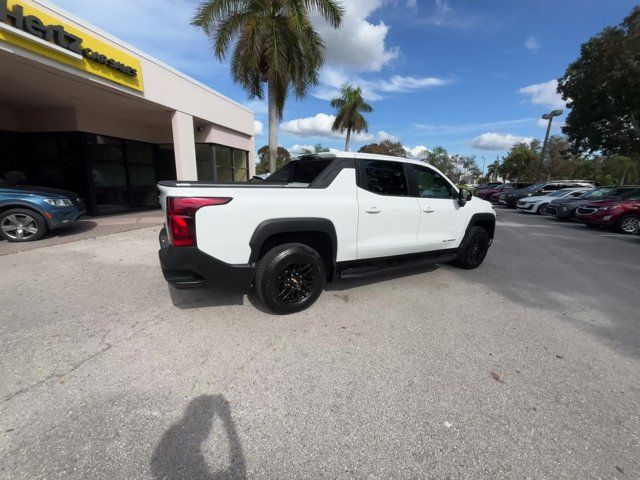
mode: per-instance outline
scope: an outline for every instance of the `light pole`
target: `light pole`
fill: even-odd
[[[548,120],[548,123],[545,137],[541,153],[537,171],[536,179],[541,181],[541,174],[542,166],[546,152],[549,137],[553,118],[562,115],[563,110],[554,110],[550,112],[542,115],[542,119]]]

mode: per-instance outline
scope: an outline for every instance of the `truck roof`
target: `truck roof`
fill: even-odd
[[[334,151],[309,154],[301,154],[296,156],[292,156],[291,161],[314,159],[315,158],[324,158],[328,159],[335,158],[343,158],[366,159],[401,162],[422,165],[428,165],[433,168],[436,168],[422,160],[413,158],[399,157],[387,155],[342,151]]]

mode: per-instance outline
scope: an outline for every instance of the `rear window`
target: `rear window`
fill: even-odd
[[[332,159],[314,159],[312,160],[300,160],[292,161],[282,167],[264,180],[265,183],[299,183],[310,184],[319,176],[332,161]]]

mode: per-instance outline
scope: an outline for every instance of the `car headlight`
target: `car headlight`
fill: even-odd
[[[611,206],[606,206],[598,207],[598,210],[605,211],[611,210],[616,208],[620,206],[621,205],[609,205]]]
[[[58,198],[50,199],[52,198],[48,198],[43,201],[50,205],[56,207],[67,207],[72,206],[72,204],[71,200],[64,198]]]

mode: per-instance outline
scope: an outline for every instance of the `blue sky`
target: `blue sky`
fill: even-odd
[[[474,154],[480,166],[484,156],[489,161],[502,154],[516,141],[545,135],[540,115],[553,108],[562,108],[562,102],[555,92],[555,80],[577,56],[582,43],[608,25],[618,24],[637,2],[629,0],[483,0],[345,0],[346,15],[341,28],[335,31],[319,20],[315,22],[327,45],[327,61],[321,73],[321,83],[306,99],[286,103],[279,144],[294,151],[302,146],[320,143],[331,148],[343,148],[344,142],[329,131],[333,113],[328,101],[344,81],[360,84],[375,110],[369,117],[369,134],[357,136],[352,148],[384,138],[398,139],[411,151],[442,145],[452,153]],[[214,60],[206,37],[189,24],[198,0],[56,0],[61,7],[253,109],[257,119],[256,147],[266,144],[266,107],[264,102],[249,100],[243,90],[231,81],[227,66]]]

